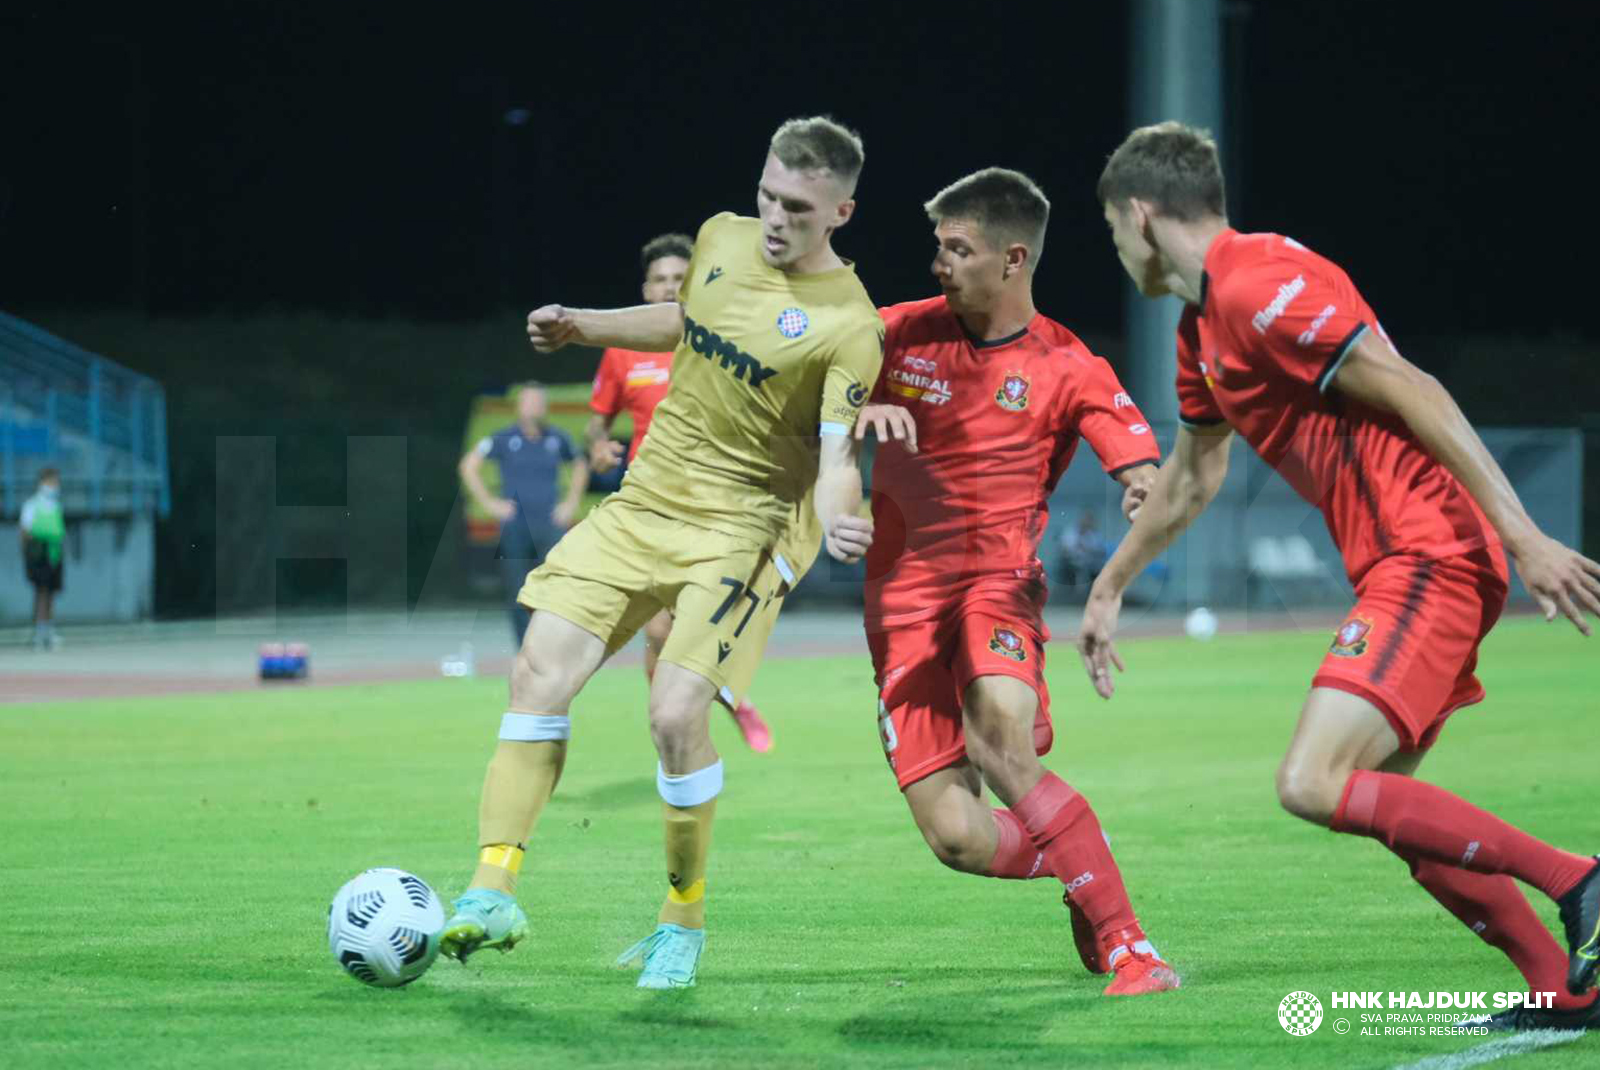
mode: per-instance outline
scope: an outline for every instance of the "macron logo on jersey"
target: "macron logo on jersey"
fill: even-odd
[[[752,388],[760,389],[767,379],[777,374],[777,369],[767,368],[756,358],[684,314],[685,326],[683,340],[693,351],[709,360],[719,360],[721,368],[731,371],[735,378],[749,383]]]
[[[1252,324],[1259,333],[1264,335],[1273,322],[1285,311],[1289,304],[1305,290],[1306,282],[1303,275],[1297,275],[1294,279],[1280,287],[1275,298],[1265,307],[1256,313],[1252,319]]]

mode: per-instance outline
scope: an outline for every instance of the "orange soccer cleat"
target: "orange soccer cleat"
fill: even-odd
[[[1113,968],[1115,978],[1103,993],[1112,996],[1132,996],[1149,994],[1180,988],[1181,980],[1172,967],[1152,951],[1128,951],[1117,959]]]

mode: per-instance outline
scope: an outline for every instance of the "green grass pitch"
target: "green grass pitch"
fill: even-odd
[[[1148,931],[1185,976],[1182,992],[1114,1001],[1078,966],[1055,882],[988,881],[943,870],[920,840],[880,756],[869,666],[864,658],[769,660],[756,686],[777,741],[770,756],[745,752],[723,715],[713,725],[729,769],[711,856],[710,936],[697,990],[643,993],[610,960],[651,928],[664,889],[654,768],[638,668],[604,669],[577,703],[568,771],[531,848],[520,896],[534,921],[533,938],[511,955],[481,954],[466,967],[444,960],[405,990],[369,990],[337,969],[324,943],[325,909],[337,886],[364,867],[389,864],[417,872],[448,898],[460,891],[473,863],[477,794],[504,699],[504,681],[485,679],[0,707],[0,1066],[461,1067],[963,1066],[1388,1067],[1484,1044],[1485,1039],[1335,1035],[1333,990],[1503,990],[1518,986],[1513,969],[1438,908],[1379,844],[1320,832],[1279,812],[1272,773],[1326,634],[1274,634],[1126,643],[1129,672],[1109,705],[1091,696],[1070,646],[1050,648],[1058,745],[1046,760],[1096,804]],[[1513,620],[1493,633],[1481,669],[1491,700],[1457,715],[1422,774],[1573,850],[1600,851],[1592,746],[1600,657],[1568,627]],[[1297,988],[1320,996],[1328,1018],[1313,1037],[1290,1037],[1276,1023],[1278,1000]],[[1590,1038],[1500,1065],[1594,1066],[1600,1039]]]

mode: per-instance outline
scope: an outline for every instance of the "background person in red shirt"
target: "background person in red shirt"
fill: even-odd
[[[1600,1008],[1592,984],[1600,941],[1600,863],[1557,848],[1412,775],[1451,712],[1485,697],[1474,672],[1480,643],[1504,607],[1508,589],[1506,551],[1549,620],[1560,611],[1588,636],[1584,612],[1600,614],[1600,565],[1545,536],[1528,517],[1511,485],[1442,385],[1400,356],[1344,271],[1291,239],[1275,234],[1241,234],[1228,226],[1216,146],[1204,132],[1172,122],[1135,130],[1110,158],[1098,192],[1120,260],[1145,296],[1174,293],[1187,303],[1178,331],[1179,436],[1140,516],[1090,592],[1079,641],[1085,667],[1103,698],[1112,695],[1111,666],[1122,669],[1112,641],[1126,585],[1204,509],[1224,480],[1231,432],[1238,431],[1305,499],[1321,509],[1358,599],[1317,672],[1277,779],[1278,798],[1289,812],[1332,830],[1379,839],[1408,864],[1413,875],[1446,909],[1511,958],[1534,991],[1557,991],[1555,1009],[1517,1008],[1487,1022],[1495,1028],[1591,1028],[1600,1024]],[[1571,954],[1564,955],[1511,878],[1539,889],[1559,904]]]
[[[940,861],[960,871],[1003,878],[1057,877],[1065,886],[1080,954],[1091,972],[1116,972],[1106,994],[1134,995],[1176,988],[1180,982],[1141,931],[1099,822],[1086,800],[1038,761],[1052,739],[1043,666],[1047,632],[1040,615],[1048,591],[1037,548],[1048,521],[1048,499],[1082,437],[1087,439],[1108,473],[1125,486],[1125,509],[1136,509],[1160,456],[1150,429],[1104,360],[1092,354],[1070,331],[1035,311],[1031,287],[1048,220],[1049,202],[1030,178],[992,167],[957,181],[927,204],[939,247],[931,267],[945,294],[881,310],[887,327],[883,368],[874,397],[857,422],[858,438],[872,427],[882,442],[873,469],[874,542],[867,555],[866,630],[880,691],[880,725],[885,753],[920,830]],[[983,798],[985,782],[1008,808],[992,811]]]
[[[586,429],[591,471],[600,475],[611,471],[623,462],[623,445],[610,437],[611,425],[620,413],[628,412],[634,428],[626,456],[630,465],[644,440],[656,406],[665,398],[670,384],[671,352],[645,352],[612,347],[604,349],[593,385],[590,404],[594,414]],[[640,251],[643,274],[642,294],[646,303],[657,304],[677,301],[693,254],[693,240],[685,234],[668,233],[649,240]],[[718,701],[729,708],[745,741],[754,751],[767,752],[772,744],[770,728],[749,700],[731,707],[725,698]],[[672,628],[672,614],[664,610],[644,625],[644,668],[648,680],[653,679],[656,663]]]

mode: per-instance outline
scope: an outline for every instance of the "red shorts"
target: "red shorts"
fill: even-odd
[[[978,677],[996,675],[1016,677],[1032,686],[1039,698],[1034,727],[1036,753],[1047,754],[1053,739],[1044,673],[1044,643],[1049,637],[1036,605],[1027,602],[1008,607],[987,600],[941,617],[867,634],[880,691],[879,708],[880,733],[886,756],[901,790],[927,775],[960,762],[965,756],[962,698],[969,684]]]
[[[1336,688],[1357,695],[1379,708],[1393,728],[1404,751],[1426,750],[1433,744],[1446,719],[1459,708],[1482,701],[1486,693],[1474,674],[1479,645],[1498,618],[1507,600],[1509,578],[1504,553],[1498,545],[1459,556],[1437,559],[1402,555],[1386,558],[1370,569],[1357,588],[1357,604],[1339,630],[1312,683],[1314,687]]]

